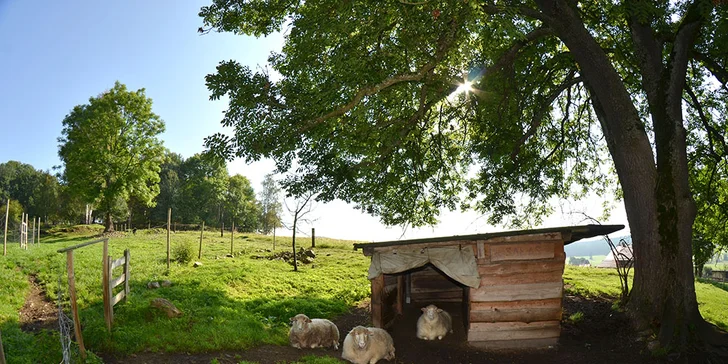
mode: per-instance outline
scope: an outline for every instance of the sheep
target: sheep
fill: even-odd
[[[433,340],[436,338],[440,340],[448,333],[452,333],[452,319],[449,313],[441,309],[434,305],[429,305],[421,309],[423,313],[418,320],[417,325],[417,337],[424,340]]]
[[[289,341],[292,347],[299,348],[333,347],[336,350],[338,350],[340,337],[338,327],[331,321],[324,319],[311,319],[303,314],[298,314],[290,319],[291,324],[291,328],[289,332]]]
[[[342,353],[342,358],[356,364],[376,364],[380,359],[391,360],[395,359],[395,350],[392,337],[384,329],[358,326],[352,329],[344,339]]]

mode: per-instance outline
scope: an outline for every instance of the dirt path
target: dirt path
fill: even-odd
[[[22,330],[28,332],[37,332],[43,329],[58,329],[57,306],[47,298],[46,294],[35,275],[29,275],[28,280],[30,287],[30,292],[27,297],[24,305],[19,312],[19,321]]]

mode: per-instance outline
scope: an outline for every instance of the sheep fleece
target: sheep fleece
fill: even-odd
[[[289,341],[292,346],[298,348],[332,347],[337,350],[339,346],[339,331],[336,325],[331,321],[324,319],[311,319],[310,323],[305,324],[303,330],[299,330],[295,326],[290,328],[289,335]]]
[[[377,328],[369,328],[357,326],[348,334],[344,340],[342,352],[342,358],[356,364],[376,364],[380,359],[391,360],[395,359],[395,350],[392,337],[385,330]],[[361,339],[363,346],[358,345]]]
[[[449,313],[440,309],[433,304],[423,308],[423,313],[418,320],[417,325],[417,337],[421,339],[427,340],[442,339],[448,332],[452,332],[452,319]],[[432,319],[428,314],[428,313],[432,315]]]

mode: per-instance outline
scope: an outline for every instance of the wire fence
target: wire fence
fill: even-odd
[[[73,320],[68,317],[63,310],[64,304],[62,280],[59,275],[58,282],[58,317],[60,340],[62,349],[63,359],[62,363],[67,364],[72,363],[72,353],[73,347],[71,339],[71,336],[74,331],[74,325]]]

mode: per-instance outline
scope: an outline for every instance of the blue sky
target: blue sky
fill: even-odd
[[[264,66],[269,52],[280,49],[283,39],[282,35],[273,35],[265,39],[215,33],[199,36],[196,30],[203,24],[197,12],[211,0],[40,1],[0,0],[0,162],[16,160],[44,170],[60,164],[57,139],[61,133],[63,117],[76,105],[82,104],[110,87],[118,80],[134,90],[145,87],[147,96],[153,99],[153,110],[166,122],[166,132],[161,136],[166,147],[186,158],[203,150],[203,138],[223,130],[219,123],[226,106],[225,101],[209,102],[209,93],[204,83],[204,76],[213,72],[220,61],[234,59],[251,67]],[[402,231],[401,227],[385,228],[375,218],[361,214],[342,202],[318,206],[311,215],[316,218],[317,235],[360,240],[380,240],[475,233],[501,230],[486,225],[477,213],[445,213],[439,227]],[[237,159],[227,165],[230,172],[246,175],[257,189],[264,175],[274,168],[270,161],[258,162],[250,166]],[[543,226],[560,226],[579,223],[579,218],[562,214],[547,221]],[[600,204],[588,201],[566,209],[590,211]],[[621,203],[610,222],[627,224]]]

